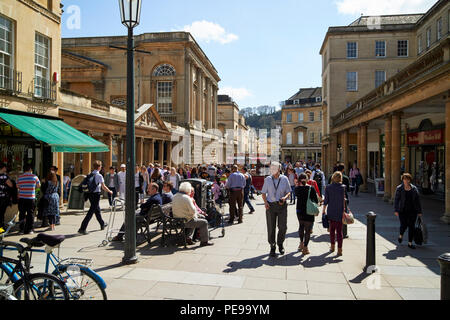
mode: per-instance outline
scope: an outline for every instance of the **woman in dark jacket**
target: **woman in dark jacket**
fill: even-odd
[[[311,215],[308,215],[306,210],[307,206],[308,194],[309,192],[309,198],[316,203],[320,202],[319,201],[315,189],[307,184],[308,178],[305,173],[301,173],[298,178],[299,183],[295,190],[295,195],[297,199],[297,206],[296,204],[297,215],[299,222],[299,229],[300,245],[298,249],[305,255],[309,254],[308,246],[313,225],[315,216]]]
[[[408,228],[408,247],[412,249],[416,249],[412,242],[414,238],[415,224],[418,216],[422,217],[422,211],[419,194],[417,187],[411,184],[412,177],[408,172],[402,175],[403,183],[397,187],[395,195],[395,200],[394,204],[395,208],[395,214],[400,220],[400,234],[398,240],[400,244],[403,239],[403,235]]]
[[[345,198],[346,190],[346,186],[342,184],[343,178],[342,172],[338,171],[332,175],[331,181],[332,183],[326,187],[325,192],[325,197],[323,209],[323,214],[327,216],[330,224],[330,235],[331,247],[330,252],[335,252],[335,240],[337,236],[338,248],[338,256],[342,256],[343,236],[343,224],[342,220],[346,204],[346,196]]]

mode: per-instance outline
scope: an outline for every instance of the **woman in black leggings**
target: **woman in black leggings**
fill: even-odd
[[[314,222],[315,216],[311,215],[308,215],[306,211],[308,195],[309,193],[309,198],[316,203],[320,202],[319,201],[315,189],[307,184],[308,178],[304,172],[299,175],[298,181],[299,181],[298,185],[295,189],[295,194],[297,198],[297,206],[296,204],[297,215],[299,222],[299,230],[300,244],[298,250],[301,251],[305,255],[309,254],[308,246],[312,229]]]
[[[408,247],[412,249],[416,249],[412,242],[414,238],[415,224],[418,216],[422,217],[422,211],[419,194],[417,187],[411,184],[412,176],[408,173],[402,174],[402,184],[397,187],[395,195],[395,214],[400,220],[400,234],[398,240],[400,244],[403,240],[403,236],[407,228],[408,230]]]

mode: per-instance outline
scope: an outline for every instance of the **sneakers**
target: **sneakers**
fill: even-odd
[[[82,229],[78,230],[78,233],[82,235],[86,235],[89,233],[85,230],[80,230]]]
[[[276,247],[274,246],[272,246],[270,251],[270,255],[271,257],[275,257],[276,255]]]

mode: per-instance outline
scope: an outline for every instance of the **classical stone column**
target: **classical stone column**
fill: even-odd
[[[122,162],[122,141],[119,137],[116,141],[117,145],[117,168],[116,168],[118,171]]]
[[[113,146],[112,141],[112,135],[110,134],[104,134],[104,140],[109,150],[109,151],[105,153],[105,163],[103,164],[104,166],[105,171],[109,170],[109,169],[112,165]]]
[[[81,174],[81,155],[80,153],[76,153],[75,155],[74,168],[74,172],[75,176],[77,176]]]
[[[138,165],[142,165],[143,163],[143,138],[141,137],[137,137],[136,140],[136,164]]]
[[[361,128],[359,125],[357,128],[357,160],[356,158],[357,163],[357,167],[359,167],[360,169],[361,163]]]
[[[197,73],[197,83],[196,98],[195,107],[196,105],[195,111],[196,117],[195,115],[195,120],[197,121],[201,121],[201,96],[202,98],[201,89],[202,85],[201,83],[202,81],[201,72],[199,68],[196,69]]]
[[[341,135],[341,141],[343,153],[343,162],[345,166],[346,170],[346,172],[349,172],[349,148],[349,134],[348,130],[345,130]]]
[[[172,167],[172,143],[173,142],[169,141],[167,143],[167,165],[170,167]]]
[[[401,173],[401,117],[399,113],[394,113],[392,117],[392,142],[391,146],[392,148],[391,171],[391,199],[393,199],[395,195],[396,187],[402,182],[400,181]]]
[[[154,153],[155,148],[154,141],[155,143],[154,139],[151,139],[149,143],[149,162],[153,164],[154,164],[155,158],[154,160],[154,155],[155,151]]]
[[[444,222],[450,224],[450,99],[446,101],[445,112],[446,123],[445,134],[445,189],[445,215],[440,219]]]
[[[89,153],[83,153],[83,170],[82,174],[84,175],[88,175],[91,171],[91,161],[92,157],[90,156],[93,154]]]
[[[385,131],[384,129],[385,135],[384,139],[385,141],[385,146],[384,167],[384,200],[389,201],[391,197],[391,171],[392,149],[392,116],[390,115],[385,118]]]
[[[361,154],[360,158],[361,162],[360,168],[364,183],[361,188],[362,191],[367,191],[368,189],[367,179],[368,163],[367,151],[368,149],[367,143],[368,143],[367,135],[368,125],[366,124],[362,124],[360,129],[360,133],[361,141],[360,140],[361,148]]]
[[[159,152],[158,157],[159,155],[159,162],[161,166],[161,168],[164,164],[164,142],[163,140],[159,140],[158,142]]]
[[[408,129],[408,124],[405,123],[404,130],[405,139],[406,143],[405,150],[405,172],[409,173],[411,172],[410,167],[410,150],[407,145],[407,139]]]
[[[184,118],[185,116],[184,123],[190,124],[191,122],[192,117],[191,110],[192,106],[191,102],[192,88],[192,75],[190,58],[186,57],[185,62],[185,103]]]
[[[329,153],[330,151],[330,167],[332,171],[337,161],[337,134],[332,134],[331,137],[330,148]]]

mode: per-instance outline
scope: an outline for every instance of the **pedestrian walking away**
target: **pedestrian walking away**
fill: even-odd
[[[287,177],[281,174],[281,164],[277,162],[273,162],[271,165],[270,170],[271,175],[266,178],[261,193],[265,204],[266,212],[266,218],[268,237],[268,241],[270,245],[270,255],[275,257],[276,244],[279,248],[280,254],[286,253],[283,246],[287,230],[287,199],[290,197],[291,189],[289,181]],[[277,242],[275,242],[276,227],[278,223],[278,231]]]
[[[32,173],[32,169],[30,165],[25,165],[23,174],[19,176],[17,184],[18,190],[18,206],[19,210],[20,232],[27,234],[33,233],[34,215],[36,204],[36,189],[40,187],[40,181],[38,177]]]
[[[307,214],[307,204],[308,198],[312,201],[318,204],[319,200],[315,188],[307,184],[308,178],[305,173],[301,173],[298,179],[299,181],[299,185],[295,189],[297,200],[297,204],[296,209],[297,213],[297,217],[299,221],[299,232],[300,244],[298,250],[302,252],[305,255],[309,254],[308,245],[310,240],[310,236],[312,232],[315,216]]]
[[[246,183],[244,175],[238,171],[238,168],[235,164],[232,168],[232,173],[228,178],[225,186],[229,191],[229,195],[230,215],[229,224],[233,224],[236,215],[238,215],[238,223],[243,223],[243,210],[244,194],[244,190]],[[236,204],[238,208],[236,211]]]
[[[43,211],[43,216],[47,218],[50,226],[49,231],[55,231],[56,217],[59,214],[60,186],[59,182],[55,173],[51,171],[48,175],[46,179],[46,183],[47,185],[45,189],[44,200],[45,198],[45,207]]]
[[[331,181],[332,183],[326,187],[325,192],[325,197],[323,209],[323,215],[326,215],[329,221],[330,227],[330,239],[331,247],[330,252],[335,252],[335,243],[337,237],[338,247],[338,256],[341,256],[343,253],[343,222],[342,222],[344,211],[346,206],[345,191],[345,186],[342,182],[342,172],[338,171],[332,175]]]
[[[112,195],[112,191],[105,185],[103,176],[98,172],[102,169],[102,165],[100,161],[96,161],[93,166],[93,170],[91,174],[87,176],[83,184],[88,183],[88,198],[90,202],[90,208],[79,229],[78,233],[85,235],[87,234],[87,227],[93,215],[95,214],[96,218],[99,223],[102,231],[108,224],[104,222],[101,215],[100,202],[101,191],[102,189]]]
[[[114,206],[113,205],[113,201],[117,196],[117,192],[119,191],[120,185],[119,180],[119,176],[116,172],[114,167],[113,166],[109,168],[109,173],[106,174],[105,179],[105,183],[112,192],[112,194],[108,194],[108,199],[110,207]]]
[[[400,234],[397,242],[402,243],[404,233],[408,228],[408,247],[412,249],[416,249],[412,242],[414,240],[415,226],[418,217],[422,217],[422,211],[419,194],[417,187],[411,184],[412,178],[411,174],[406,173],[402,175],[402,184],[397,187],[395,195],[395,203],[394,201],[395,215],[400,219]]]
[[[248,206],[250,210],[249,214],[253,214],[255,211],[255,210],[250,200],[250,191],[252,184],[252,178],[250,174],[248,173],[248,169],[245,167],[242,168],[242,173],[244,176],[246,180],[246,184],[244,190],[244,203]]]

